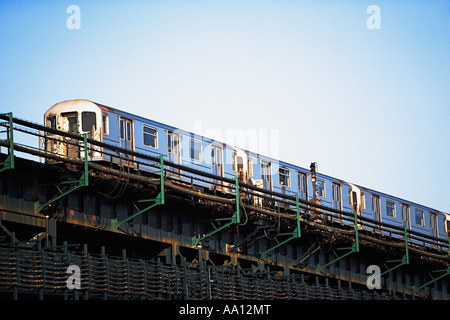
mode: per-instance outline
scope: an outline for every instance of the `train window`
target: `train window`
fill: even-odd
[[[237,170],[237,166],[236,164],[237,160],[236,162],[237,158],[236,160],[237,156],[236,151],[234,151],[232,155],[232,169],[235,173]]]
[[[48,118],[47,116],[46,126],[52,129],[56,129],[56,116],[49,116]]]
[[[288,169],[280,167],[279,170],[279,181],[280,185],[288,187],[290,187],[290,172]]]
[[[375,220],[380,221],[380,200],[379,196],[375,195],[373,195],[371,196],[372,204],[372,218]]]
[[[325,184],[324,180],[320,179],[316,179],[316,194],[320,197],[326,198],[325,197]]]
[[[404,222],[408,222],[409,220],[409,209],[408,205],[404,204],[401,204],[402,220]]]
[[[424,215],[423,210],[417,209],[415,209],[415,224],[419,226],[424,226]]]
[[[306,187],[307,177],[305,173],[298,172],[298,191],[301,192],[306,192]]]
[[[366,209],[365,202],[365,194],[361,192],[361,209],[364,210]]]
[[[121,118],[119,123],[120,125],[120,139],[123,140],[130,142],[132,141],[132,125],[131,121],[127,119]]]
[[[62,113],[61,115],[63,122],[63,129],[70,133],[78,133],[78,113],[76,112],[68,112],[66,113]]]
[[[395,202],[389,201],[391,200],[386,200],[386,214],[388,217],[395,218]]]
[[[82,112],[82,131],[87,132],[89,132],[93,130],[96,130],[96,113],[94,112]]]
[[[143,125],[143,137],[144,145],[147,146],[151,148],[157,149],[157,129]]]
[[[131,123],[132,122],[128,121],[126,123],[127,132],[125,133],[127,133],[126,138],[127,136],[127,141],[131,142]]]
[[[430,225],[430,229],[432,230],[436,230],[437,228],[437,215],[435,213],[431,213],[431,211],[429,217]]]
[[[362,191],[360,195],[360,200],[361,210],[365,210],[366,209],[365,204],[365,195]],[[353,207],[352,193],[352,189],[350,187],[348,191],[349,197],[349,205]]]
[[[107,114],[103,113],[102,115],[102,119],[103,133],[105,135],[109,135],[109,116]]]
[[[445,232],[446,233],[448,234],[446,235],[450,235],[450,220],[447,220],[447,219],[444,215],[443,220]]]
[[[248,159],[248,176],[251,177],[253,176],[253,162],[251,158],[249,156]]]
[[[202,147],[200,142],[194,140],[190,140],[190,158],[196,161],[202,161]]]
[[[125,140],[125,121],[126,123],[125,119],[120,119],[120,138],[121,140]]]
[[[270,164],[269,162],[261,161],[261,176],[264,182],[270,182],[270,174],[271,176]]]
[[[175,133],[171,131],[168,131],[167,136],[167,150],[168,154],[171,154],[178,155],[179,151],[179,146],[178,148],[180,137],[180,135]]]

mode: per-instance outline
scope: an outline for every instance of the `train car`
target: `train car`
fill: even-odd
[[[90,138],[121,148],[152,156],[162,156],[170,162],[209,173],[219,177],[231,178],[238,177],[240,181],[252,184],[263,189],[291,196],[298,194],[300,199],[306,200],[317,199],[320,204],[337,210],[351,212],[356,208],[357,215],[396,226],[404,226],[413,231],[443,239],[448,237],[450,225],[450,215],[443,212],[319,173],[317,173],[314,189],[309,170],[283,161],[245,150],[165,124],[148,119],[114,108],[86,100],[70,100],[57,103],[45,112],[44,121],[47,127],[76,134],[86,133]],[[47,134],[44,147],[46,151],[63,156],[78,158],[84,157],[80,143],[67,138],[59,137],[55,134]],[[102,152],[101,147],[96,147],[89,153],[89,160],[110,162],[135,168],[136,164],[133,157],[124,153],[112,156]],[[216,179],[205,179],[199,184],[205,188],[226,190],[227,186]],[[188,183],[190,179],[182,174],[179,168],[168,167],[168,175]],[[335,217],[331,222],[352,224],[351,221]],[[371,230],[376,233],[386,233],[382,226]],[[257,199],[258,204],[262,204],[261,199]]]

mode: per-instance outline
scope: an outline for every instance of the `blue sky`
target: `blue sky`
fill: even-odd
[[[305,167],[315,161],[323,173],[450,213],[450,1],[380,1],[376,0],[332,1],[188,1],[14,1],[2,0],[0,4],[0,94],[1,112],[13,111],[16,116],[42,123],[43,113],[56,102],[78,98],[92,100],[198,133],[245,129],[278,134],[277,147],[280,159]],[[365,23],[372,14],[365,12],[371,4],[380,7],[381,29],[369,29]],[[66,20],[72,15],[65,12],[71,4],[80,7],[80,29],[67,29]]]

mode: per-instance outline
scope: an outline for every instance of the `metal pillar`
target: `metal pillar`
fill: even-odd
[[[273,247],[259,254],[259,258],[271,251],[281,246],[294,239],[302,237],[301,236],[300,218],[299,205],[299,197],[297,193],[296,195],[296,226],[293,232],[292,233],[288,233],[280,234],[280,236],[286,235],[290,235],[292,236],[282,242],[279,243]]]
[[[8,122],[7,122],[9,126],[7,130],[2,132],[7,132],[7,139],[9,142],[8,156],[2,164],[3,166],[4,167],[0,169],[0,172],[10,169],[14,169],[15,165],[14,160],[14,146],[13,125],[13,113],[11,112],[9,113],[7,113],[7,114],[9,118]]]
[[[408,265],[409,263],[409,259],[408,240],[407,230],[407,226],[405,223],[404,230],[405,250],[405,254],[402,258],[401,260],[394,260],[386,261],[387,263],[396,262],[400,262],[400,263],[380,274],[380,277],[404,265]]]
[[[229,222],[221,226],[215,230],[203,236],[198,238],[195,235],[192,239],[192,247],[194,248],[198,246],[203,240],[224,229],[230,226],[231,225],[240,223],[240,209],[239,211],[240,204],[239,185],[239,181],[237,176],[235,179],[235,192],[236,206],[236,210],[234,214],[233,214],[231,218],[221,218],[213,220],[215,221],[229,221]]]
[[[418,287],[412,286],[413,296],[414,297],[418,291],[439,280],[450,274],[450,264],[447,268],[447,269],[442,270],[438,270],[432,271],[430,271],[435,273],[440,272],[445,272],[436,278],[434,278],[430,281]],[[450,260],[450,237],[447,239],[449,243],[449,252],[448,250],[449,262]]]
[[[317,265],[316,270],[317,272],[321,272],[324,268],[334,263],[339,260],[340,260],[353,253],[355,253],[359,252],[359,240],[358,229],[357,216],[357,212],[358,211],[354,210],[354,223],[355,237],[355,241],[351,247],[338,248],[335,250],[350,250],[341,256],[339,256],[335,259],[328,263],[322,266],[319,264]]]
[[[145,212],[158,205],[164,205],[165,203],[164,190],[164,160],[163,156],[160,156],[160,172],[159,170],[160,178],[160,191],[158,195],[153,199],[149,199],[139,200],[138,203],[150,202],[154,202],[154,203],[147,207],[139,211],[133,215],[119,222],[117,219],[112,219],[111,222],[111,226],[113,230],[117,230],[119,226],[125,222],[135,218],[137,216]]]
[[[76,190],[82,187],[85,187],[89,185],[88,162],[88,154],[87,139],[87,135],[85,132],[84,137],[84,171],[80,179],[76,181],[64,181],[60,183],[62,185],[75,184],[73,187],[63,192],[58,185],[55,185],[58,190],[60,194],[54,197],[46,203],[39,207],[39,212],[56,201],[62,198]]]

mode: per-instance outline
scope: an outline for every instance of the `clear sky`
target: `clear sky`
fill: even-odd
[[[284,0],[160,1],[33,1],[1,0],[0,8],[0,112],[12,111],[19,117],[42,123],[44,112],[55,103],[70,99],[83,98],[138,114],[165,123],[202,134],[211,133],[226,135],[229,131],[245,130],[258,133],[259,143],[251,149],[264,153],[275,150],[280,159],[308,168],[311,162],[318,162],[320,172],[450,213],[450,1],[379,0],[317,1]],[[73,11],[66,11],[70,5],[77,5],[81,14],[75,17]],[[366,9],[373,4],[380,9],[379,13]],[[80,29],[69,29],[67,19],[71,27],[78,20]],[[370,29],[372,25],[379,22],[380,29]]]

